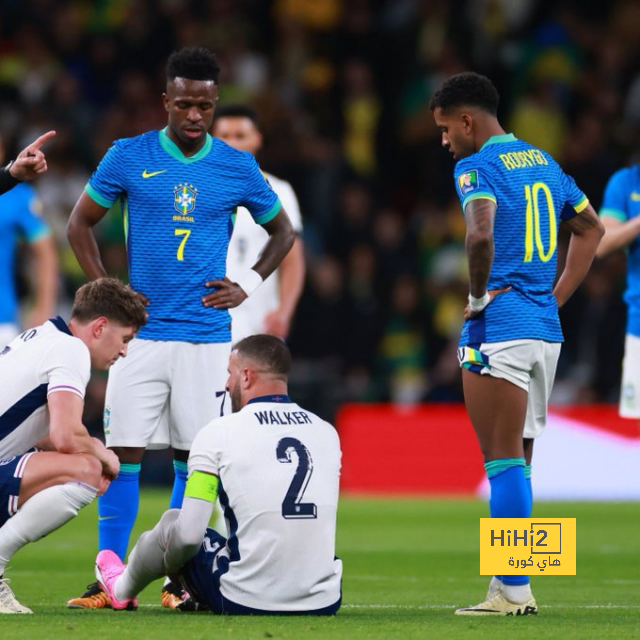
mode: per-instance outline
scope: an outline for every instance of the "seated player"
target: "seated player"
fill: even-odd
[[[4,570],[14,554],[27,543],[38,540],[66,523],[105,489],[120,470],[116,455],[88,433],[82,422],[85,389],[90,377],[91,368],[106,369],[126,353],[128,343],[145,320],[145,307],[133,291],[115,279],[103,278],[82,286],[76,295],[69,323],[58,317],[22,333],[0,352],[0,614],[30,614],[31,610],[18,602],[4,577]]]
[[[341,605],[342,562],[335,557],[335,537],[341,455],[338,435],[333,426],[293,403],[287,395],[287,380],[292,360],[287,346],[275,336],[257,335],[245,338],[234,347],[229,360],[227,390],[231,398],[232,414],[213,420],[196,435],[188,461],[188,479],[182,508],[167,510],[153,530],[142,534],[130,555],[126,568],[116,553],[103,549],[96,558],[96,577],[116,610],[136,607],[136,595],[153,580],[168,575],[180,580],[195,601],[216,614],[335,614]],[[224,510],[228,530],[227,539],[207,526],[218,495]]]

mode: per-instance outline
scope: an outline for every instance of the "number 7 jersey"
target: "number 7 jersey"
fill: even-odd
[[[491,137],[478,152],[458,161],[454,171],[455,182],[463,213],[468,202],[480,198],[489,199],[496,203],[494,227],[494,257],[488,285],[488,290],[511,287],[511,291],[499,295],[476,317],[465,322],[462,331],[460,346],[521,339],[537,339],[553,342],[563,342],[556,301],[552,293],[557,265],[558,232],[560,222],[577,215],[587,207],[588,201],[585,195],[549,154],[509,134]]]
[[[149,299],[147,324],[138,333],[139,338],[157,340],[214,343],[231,341],[229,311],[203,307],[202,297],[213,290],[205,288],[205,281],[225,277],[227,251],[232,228],[232,215],[238,206],[245,206],[259,225],[268,222],[281,210],[280,201],[262,175],[253,155],[232,148],[220,140],[207,136],[204,146],[194,156],[186,157],[164,131],[151,131],[136,137],[117,140],[105,155],[85,188],[88,195],[101,206],[109,208],[116,202],[120,203],[125,227],[130,285]]]
[[[341,455],[338,434],[333,426],[281,395],[255,398],[238,412],[216,419],[199,431],[192,445],[188,463],[189,474],[196,470],[214,474],[220,478],[219,497],[228,527],[226,546],[215,559],[213,580],[219,580],[221,593],[234,603],[260,610],[301,612],[322,609],[338,603],[341,592],[342,561],[335,557],[336,517],[338,504]]]

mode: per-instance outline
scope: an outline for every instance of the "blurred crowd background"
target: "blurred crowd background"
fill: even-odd
[[[2,0],[0,19],[0,131],[7,159],[42,132],[56,128],[58,136],[46,149],[50,170],[35,183],[46,219],[54,231],[60,261],[59,312],[67,313],[75,290],[85,279],[65,239],[66,220],[89,175],[113,140],[167,125],[161,101],[166,57],[183,45],[204,45],[217,53],[221,67],[220,103],[245,102],[258,110],[266,143],[258,158],[264,169],[291,182],[301,203],[308,278],[289,341],[295,361],[291,393],[303,404],[331,420],[338,405],[348,401],[390,401],[400,403],[461,400],[460,376],[455,353],[468,287],[463,241],[464,223],[453,187],[453,160],[440,146],[440,137],[427,106],[430,95],[447,75],[469,69],[490,75],[502,96],[500,117],[506,129],[553,154],[598,209],[606,181],[614,170],[640,159],[640,3],[633,0],[586,3],[573,0],[133,0]],[[595,264],[583,286],[561,313],[566,338],[553,402],[617,401],[626,313],[621,299],[626,259],[621,252]],[[127,278],[121,218],[114,212],[99,226],[102,255],[109,273]],[[106,378],[97,374],[92,378],[87,403],[87,423],[99,431]],[[27,310],[31,293],[29,265],[20,252],[18,269],[23,306]]]

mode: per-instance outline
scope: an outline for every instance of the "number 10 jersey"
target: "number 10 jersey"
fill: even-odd
[[[488,285],[488,290],[511,287],[510,291],[496,297],[481,314],[465,322],[459,346],[524,339],[537,339],[553,342],[563,342],[556,301],[552,293],[557,267],[558,234],[560,222],[577,215],[589,205],[585,195],[549,154],[509,134],[490,137],[478,152],[460,160],[455,166],[454,177],[463,212],[470,201],[480,198],[488,199],[496,203],[494,227],[494,257]]]

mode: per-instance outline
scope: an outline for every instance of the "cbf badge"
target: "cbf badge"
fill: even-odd
[[[174,208],[182,215],[190,214],[195,208],[197,193],[198,190],[191,184],[181,183],[174,188]]]
[[[463,196],[478,188],[479,184],[479,178],[477,170],[471,170],[462,174],[458,178],[458,186],[460,191]]]
[[[103,424],[105,436],[110,434],[110,430],[109,428],[111,411],[110,407],[106,406],[103,413]]]

